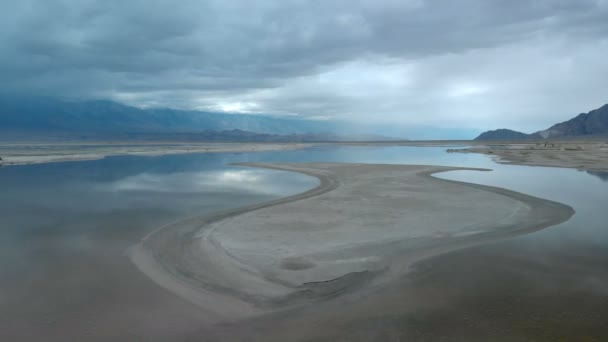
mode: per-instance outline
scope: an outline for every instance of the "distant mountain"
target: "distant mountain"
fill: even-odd
[[[586,114],[582,113],[572,119],[555,125],[546,130],[538,132],[543,138],[557,138],[575,136],[604,135],[608,135],[608,104],[598,109],[592,111]]]
[[[283,135],[328,132],[337,132],[336,124],[326,121],[282,118],[260,115],[234,114],[168,109],[142,109],[125,105],[110,101],[97,101],[75,102],[61,101],[49,98],[33,98],[0,96],[0,135],[15,134],[35,136],[54,134],[59,135],[97,136],[135,134],[199,133],[205,131],[239,130],[267,134]]]
[[[553,139],[579,137],[599,137],[608,136],[608,104],[598,109],[590,111],[589,113],[582,113],[574,118],[564,122],[556,124],[545,130],[530,134],[523,133],[506,129],[502,129],[484,132],[473,140],[483,141],[488,140],[518,140],[535,139],[539,140],[546,139]]]
[[[507,129],[499,129],[485,132],[478,136],[475,140],[519,140],[530,139],[530,135],[525,133],[520,132]]]

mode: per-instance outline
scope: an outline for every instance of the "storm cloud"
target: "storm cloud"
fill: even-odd
[[[0,92],[45,95],[77,99],[106,98],[141,107],[166,107],[296,116],[317,120],[345,120],[354,122],[479,131],[491,128],[508,127],[530,132],[608,103],[608,1],[604,0],[494,0],[435,0],[303,1],[157,0],[135,1],[47,0],[23,0],[0,3]]]

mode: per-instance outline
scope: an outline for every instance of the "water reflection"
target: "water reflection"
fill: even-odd
[[[600,171],[585,171],[589,174],[597,177],[604,181],[608,181],[608,172]]]
[[[166,174],[158,173],[143,173],[107,183],[97,184],[97,191],[144,191],[174,193],[230,192],[245,192],[277,196],[286,193],[286,189],[294,189],[301,190],[313,186],[318,182],[314,179],[271,170],[237,170],[229,169],[220,171],[192,172],[179,172]]]
[[[453,171],[436,175],[437,177],[487,185],[497,186],[556,201],[570,205],[576,210],[575,216],[569,221],[557,227],[531,234],[530,237],[535,239],[540,237],[542,240],[559,239],[561,243],[567,244],[573,241],[584,241],[590,244],[600,243],[608,246],[608,232],[604,223],[608,221],[608,214],[604,209],[608,204],[608,196],[606,196],[608,185],[604,181],[573,169],[537,167],[533,167],[509,165],[494,165],[493,172]]]

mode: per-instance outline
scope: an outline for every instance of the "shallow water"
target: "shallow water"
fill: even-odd
[[[303,162],[310,161],[445,165],[490,168],[492,172],[458,171],[439,174],[438,177],[497,186],[565,203],[576,209],[576,215],[564,224],[487,247],[473,248],[446,258],[429,260],[423,276],[414,279],[427,287],[429,279],[453,280],[461,296],[452,298],[454,309],[477,291],[498,297],[500,287],[488,280],[485,288],[472,290],[470,276],[466,280],[447,277],[448,270],[465,269],[470,263],[471,255],[484,255],[487,260],[510,258],[519,262],[519,266],[501,269],[502,282],[515,287],[524,283],[541,297],[558,294],[559,298],[577,293],[596,304],[576,309],[583,313],[590,312],[595,318],[604,307],[608,292],[608,185],[605,174],[594,174],[567,169],[501,165],[482,155],[445,153],[445,148],[419,147],[328,147],[294,151],[250,153],[173,155],[153,157],[116,156],[100,160],[19,166],[0,168],[0,336],[0,340],[67,340],[77,338],[106,340],[111,338],[157,340],[180,339],[197,333],[197,310],[156,286],[130,265],[124,251],[153,229],[180,218],[277,198],[303,191],[316,185],[319,181],[303,175],[228,165],[237,162]],[[433,317],[425,320],[408,320],[400,329],[428,330],[425,335],[407,335],[413,338],[451,336],[465,332],[445,330],[443,335],[434,335]],[[582,328],[600,337],[604,330],[593,330],[594,318],[586,318],[587,325]],[[539,331],[513,331],[513,336],[538,338]],[[491,264],[477,264],[478,270],[494,268]],[[501,315],[489,322],[507,322]],[[461,310],[473,310],[466,306]]]

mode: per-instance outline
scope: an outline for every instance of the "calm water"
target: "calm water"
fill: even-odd
[[[236,162],[311,161],[446,165],[491,168],[492,172],[460,171],[442,173],[439,177],[498,186],[566,203],[577,211],[573,219],[559,226],[512,240],[510,250],[526,251],[530,257],[552,267],[567,260],[577,269],[578,288],[608,295],[608,184],[606,174],[593,174],[566,169],[500,165],[485,156],[470,154],[446,154],[445,148],[395,147],[332,147],[267,153],[202,154],[149,157],[118,156],[95,161],[59,163],[0,168],[0,329],[0,340],[39,340],[44,335],[49,341],[81,337],[83,333],[105,338],[130,336],[148,339],[147,331],[162,339],[192,328],[187,318],[175,318],[172,325],[157,331],[150,322],[161,319],[164,313],[179,315],[183,310],[176,307],[173,314],[168,304],[174,299],[135,271],[124,255],[125,250],[154,228],[183,217],[272,199],[304,191],[316,185],[318,180],[303,175],[227,165]]]

